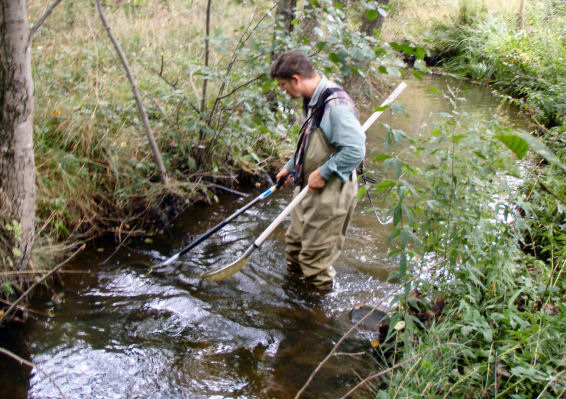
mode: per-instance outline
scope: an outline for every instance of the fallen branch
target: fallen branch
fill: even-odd
[[[375,379],[394,370],[423,356],[434,348],[430,348],[422,353],[417,354],[410,358],[389,368],[378,373],[370,376],[366,378],[359,383],[349,391],[345,395],[340,398],[342,399],[346,398],[358,389],[370,381]]]
[[[376,304],[369,312],[352,326],[338,341],[334,346],[326,357],[322,360],[311,374],[301,389],[297,393],[294,398],[297,399],[303,394],[306,389],[310,384],[316,375],[320,370],[332,356],[334,356],[338,348],[351,333],[357,329],[360,324],[364,321],[378,308],[379,304]],[[409,280],[402,285],[399,289],[387,295],[381,299],[386,300],[390,298],[396,294],[399,290],[403,289],[406,285],[410,283],[422,274],[446,262],[446,258],[445,260],[440,261],[421,271]]]
[[[7,317],[20,303],[25,297],[31,293],[33,289],[44,281],[59,270],[87,246],[83,244],[69,257],[54,268],[48,273],[29,287],[7,310],[0,318],[0,326]]]
[[[229,188],[215,183],[205,182],[203,180],[203,183],[210,187],[216,188],[227,192],[241,197],[246,197],[249,195],[248,194],[232,189]]]
[[[64,394],[62,390],[52,377],[38,366],[22,358],[10,351],[1,347],[0,348],[0,352],[17,361],[21,364],[24,364],[30,367],[35,368],[38,370],[48,378],[57,389],[63,398],[66,399],[66,397]]]

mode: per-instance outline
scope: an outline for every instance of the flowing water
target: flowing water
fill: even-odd
[[[344,253],[336,264],[337,276],[335,290],[323,295],[314,291],[286,272],[283,251],[284,228],[280,227],[252,256],[241,272],[222,282],[201,281],[198,276],[204,270],[235,260],[283,209],[290,199],[290,189],[275,193],[175,263],[161,267],[157,265],[260,193],[264,188],[251,190],[247,199],[223,196],[218,206],[196,206],[176,221],[176,226],[163,235],[128,242],[104,264],[117,246],[113,241],[82,254],[66,269],[77,272],[64,275],[51,290],[42,289],[31,305],[33,316],[23,327],[0,332],[1,345],[40,367],[32,369],[0,356],[0,398],[60,398],[59,389],[43,373],[47,373],[68,398],[292,398],[310,374],[350,326],[349,311],[359,304],[388,306],[388,296],[398,288],[386,279],[395,266],[386,257],[390,227],[380,225],[372,213],[362,212],[369,207],[366,199],[361,200],[349,231]],[[385,132],[379,123],[386,123],[414,137],[432,130],[440,112],[449,112],[450,104],[447,99],[428,90],[433,87],[441,91],[449,84],[468,100],[459,109],[472,117],[491,119],[495,111],[507,125],[524,128],[525,122],[514,108],[504,105],[485,87],[434,75],[422,81],[412,80],[398,100],[412,118],[386,111],[368,133],[368,161],[382,150]],[[333,357],[315,378],[303,398],[336,398],[343,394],[372,369],[371,359],[366,355]],[[355,333],[340,347],[339,352],[365,352],[374,332],[361,330]],[[366,110],[361,119],[365,121],[371,110]],[[379,165],[369,167],[379,172]]]

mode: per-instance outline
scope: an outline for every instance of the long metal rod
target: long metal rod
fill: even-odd
[[[222,280],[231,276],[241,270],[252,253],[256,250],[284,219],[292,210],[308,193],[308,186],[305,186],[295,198],[291,202],[247,249],[242,256],[232,263],[201,273],[200,277],[214,281]],[[407,83],[402,82],[380,106],[383,107],[391,104],[404,89]],[[382,113],[384,111],[375,111],[362,126],[362,131],[365,133],[368,129]]]
[[[233,220],[256,204],[270,195],[282,186],[285,180],[283,179],[268,189],[244,206],[206,232],[199,236],[183,249],[160,264],[162,266],[170,264],[178,259],[179,257],[184,255],[199,244],[221,229]]]
[[[406,82],[401,82],[397,87],[381,105],[380,108],[388,106],[394,102],[395,100],[407,86]],[[368,190],[366,190],[366,194],[376,217],[378,221],[381,225],[385,225],[389,224],[393,221],[393,217],[388,217],[385,222],[382,221],[377,212],[374,205],[371,197]],[[383,110],[374,112],[362,127],[364,133],[383,112]],[[362,178],[365,187],[367,184],[367,179]]]
[[[218,268],[203,272],[201,278],[217,281],[227,278],[241,270],[250,256],[267,238],[281,223],[307,194],[310,187],[305,186],[299,193],[286,207],[270,224],[256,240],[248,248],[240,258],[231,263]]]

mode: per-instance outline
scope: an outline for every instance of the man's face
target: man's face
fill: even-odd
[[[299,80],[294,75],[291,79],[277,78],[279,88],[288,95],[292,98],[296,99],[301,97],[301,93],[299,89]]]

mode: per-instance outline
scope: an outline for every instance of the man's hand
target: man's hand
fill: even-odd
[[[282,168],[278,173],[276,176],[276,181],[278,182],[288,176],[291,172],[291,171],[286,168]],[[292,183],[294,179],[293,177],[289,177],[284,183],[284,186],[286,186]]]
[[[319,169],[314,170],[309,176],[308,181],[309,192],[317,189],[322,189],[326,185],[326,181],[321,175]]]

